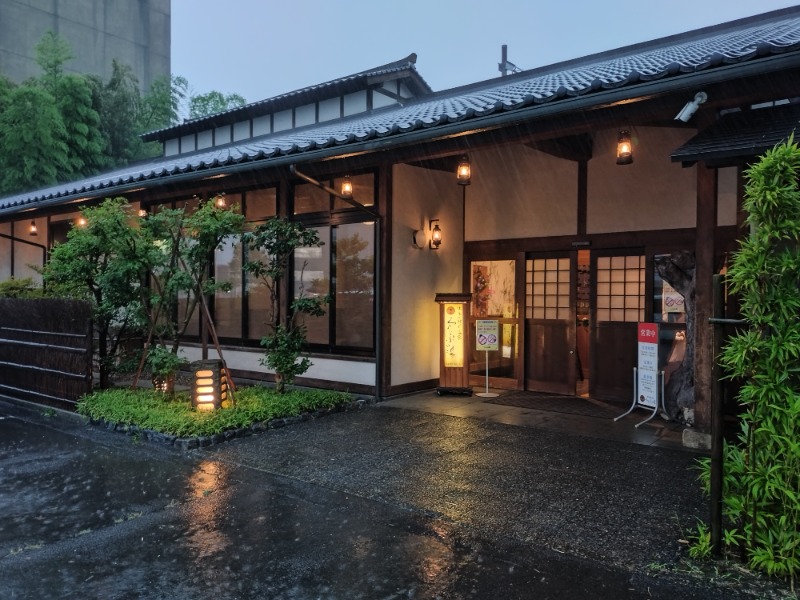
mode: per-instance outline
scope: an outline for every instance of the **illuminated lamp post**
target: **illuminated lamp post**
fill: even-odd
[[[221,360],[205,360],[196,362],[192,392],[192,407],[199,412],[212,411],[222,408],[227,408],[232,405],[228,388],[228,376]]]

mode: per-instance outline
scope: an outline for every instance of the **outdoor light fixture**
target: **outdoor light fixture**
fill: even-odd
[[[708,98],[707,94],[702,90],[695,95],[693,100],[687,103],[676,116],[674,120],[679,120],[687,123],[698,109],[700,105],[706,102]]]
[[[440,219],[434,219],[430,221],[429,228],[431,232],[431,238],[429,243],[429,247],[434,250],[438,250],[442,242],[442,231],[438,223]]]
[[[29,232],[30,236],[37,236],[38,234],[38,230],[36,224],[34,220],[32,220],[30,225]]]
[[[627,165],[633,163],[631,135],[628,130],[621,130],[618,135],[617,150],[617,155],[616,165]]]
[[[230,404],[229,397],[227,372],[221,360],[204,360],[196,363],[192,393],[192,406],[198,411],[213,411],[220,408],[227,408]]]
[[[75,224],[79,227],[84,227],[87,225],[87,221],[84,217],[80,217],[76,220]]]
[[[353,184],[351,179],[349,176],[345,176],[342,182],[341,189],[341,196],[348,198],[352,198],[353,194]]]
[[[216,208],[223,209],[227,207],[227,202],[224,194],[220,194],[215,197],[214,200]]]
[[[460,158],[459,163],[457,169],[457,183],[460,185],[470,185],[471,181],[471,166],[468,157],[465,155]]]
[[[147,216],[147,212],[146,209],[139,209],[138,214],[139,217],[143,218]]]

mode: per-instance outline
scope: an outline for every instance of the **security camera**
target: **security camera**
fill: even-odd
[[[695,95],[694,99],[686,104],[681,110],[675,118],[675,120],[679,120],[683,122],[688,122],[697,110],[701,104],[707,101],[707,94],[701,90]]]

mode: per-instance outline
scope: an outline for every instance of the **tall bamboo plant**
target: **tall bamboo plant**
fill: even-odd
[[[751,231],[733,260],[728,276],[731,292],[739,295],[746,328],[729,340],[724,349],[721,360],[729,375],[742,381],[739,399],[744,411],[741,415],[741,430],[737,442],[726,445],[724,465],[726,475],[723,496],[726,527],[723,540],[730,549],[739,549],[752,567],[770,574],[790,579],[793,588],[800,564],[800,381],[800,203],[800,149],[791,138],[764,155],[759,162],[747,170],[744,206]]]

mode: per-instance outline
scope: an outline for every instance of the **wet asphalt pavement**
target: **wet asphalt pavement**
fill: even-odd
[[[687,549],[678,541],[707,508],[689,468],[698,455],[375,405],[356,413],[340,413],[187,453],[88,425],[74,415],[0,400],[0,599],[94,598],[111,599],[349,599],[462,598],[731,599],[760,597],[745,584],[699,578],[676,568],[666,573],[658,565],[677,565]]]

